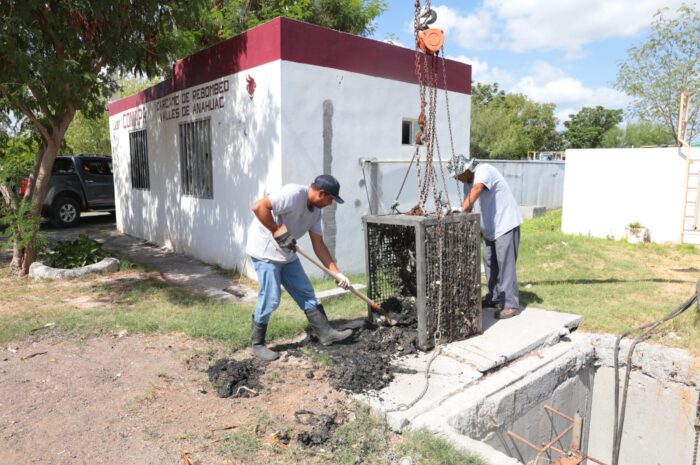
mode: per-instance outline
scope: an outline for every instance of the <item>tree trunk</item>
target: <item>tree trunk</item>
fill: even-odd
[[[42,210],[43,201],[48,189],[53,166],[66,131],[75,114],[75,110],[73,109],[62,116],[60,123],[54,129],[51,139],[46,141],[46,146],[37,153],[38,171],[35,179],[30,178],[27,188],[27,195],[32,206],[31,213],[36,218],[40,218]],[[38,254],[34,244],[38,230],[38,226],[31,234],[31,238],[24,250],[19,271],[21,277],[26,276],[32,263],[36,260]],[[35,173],[37,172],[35,163]]]
[[[11,269],[17,271],[21,268],[23,253],[23,249],[19,247],[15,240],[13,247],[13,253],[12,260],[10,264]]]
[[[16,199],[13,193],[9,187],[0,183],[0,194],[7,209],[12,212],[16,211],[18,206]],[[13,270],[17,270],[20,268],[21,264],[22,251],[19,247],[16,240],[15,240],[13,244],[13,256],[11,261],[10,266]]]

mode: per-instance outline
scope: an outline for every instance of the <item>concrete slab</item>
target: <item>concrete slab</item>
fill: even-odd
[[[532,307],[528,307],[517,316],[506,320],[496,320],[492,309],[484,309],[483,319],[484,333],[476,337],[446,345],[444,349],[444,353],[473,367],[483,373],[493,370],[538,348],[554,344],[580,325],[582,317],[577,315],[543,310]]]
[[[560,343],[535,351],[492,373],[487,374],[461,392],[445,399],[433,409],[411,419],[410,427],[440,432],[450,437],[451,442],[478,453],[490,464],[497,465],[508,463],[527,463],[532,457],[532,451],[525,450],[506,435],[507,430],[514,431],[537,445],[551,440],[553,430],[560,431],[566,422],[552,423],[552,419],[543,408],[545,404],[569,413],[579,411],[586,415],[590,401],[590,384],[593,367],[594,351],[586,336],[574,334]]]
[[[333,298],[342,296],[350,293],[350,292],[341,288],[330,289],[325,291],[317,292],[316,295],[317,299],[322,302]],[[367,286],[363,284],[351,284],[355,289],[359,291],[363,291]]]
[[[390,385],[379,392],[359,397],[374,409],[385,414],[389,425],[398,431],[421,415],[426,415],[458,396],[476,384],[485,382],[488,390],[489,380],[483,375],[540,348],[550,346],[558,342],[581,322],[581,316],[529,308],[516,317],[506,320],[495,320],[493,310],[484,310],[484,333],[467,340],[441,346],[438,351],[400,358],[396,360],[396,365],[416,372],[399,374]],[[495,383],[501,388],[504,382],[515,382],[540,363],[545,363],[536,357],[523,366],[524,373],[520,372],[520,367],[512,365],[500,373],[502,377]],[[416,401],[426,388],[426,372],[430,363],[430,376],[427,389],[421,398]]]
[[[429,353],[422,353],[416,356],[403,357],[396,361],[396,365],[412,373],[401,373],[397,375],[391,384],[379,392],[368,395],[360,396],[360,400],[364,401],[373,408],[386,414],[388,422],[394,429],[399,430],[413,418],[434,408],[447,398],[460,392],[475,381],[483,376],[480,372],[448,356],[442,355],[436,351]],[[429,382],[426,387],[426,373],[430,369]],[[422,398],[415,402],[422,393]]]

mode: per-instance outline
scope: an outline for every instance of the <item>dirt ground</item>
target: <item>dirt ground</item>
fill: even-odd
[[[0,349],[0,464],[68,464],[218,464],[329,463],[316,454],[305,452],[295,441],[297,434],[311,428],[294,420],[296,411],[333,416],[338,424],[352,419],[354,405],[346,395],[330,386],[323,365],[315,365],[306,358],[288,357],[268,364],[260,380],[261,388],[258,396],[247,398],[220,398],[205,372],[218,358],[228,354],[223,346],[173,335],[126,335],[122,333],[83,340],[48,338],[8,345]],[[236,359],[250,358],[248,350],[233,354]],[[288,446],[277,439],[286,435],[292,439]]]

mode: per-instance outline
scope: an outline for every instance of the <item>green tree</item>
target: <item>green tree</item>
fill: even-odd
[[[471,155],[480,158],[505,159],[520,159],[526,157],[529,150],[556,150],[562,144],[556,130],[557,120],[554,114],[555,105],[535,103],[522,94],[507,94],[498,88],[498,84],[483,84],[475,83],[472,94],[472,104],[470,150]]]
[[[200,11],[204,5],[202,0],[159,1],[150,0],[3,0],[3,20],[0,24],[0,95],[13,113],[23,115],[41,137],[41,144],[37,147],[25,197],[20,201],[38,220],[55,159],[64,140],[65,134],[77,111],[82,111],[88,119],[104,111],[105,96],[116,88],[114,76],[133,71],[150,76],[162,75],[170,66],[179,51],[195,41]],[[26,274],[30,265],[36,258],[36,249],[29,239],[20,259],[20,274]]]
[[[100,112],[90,119],[81,111],[77,111],[75,117],[65,135],[66,153],[73,154],[84,153],[111,154],[111,145],[109,129],[109,118],[106,111]],[[114,100],[137,93],[160,82],[160,77],[148,79],[130,74],[119,78],[116,82],[116,89],[112,94],[111,99]]]
[[[38,227],[39,219],[31,215],[30,204],[21,202],[20,194],[21,178],[31,171],[34,155],[38,147],[38,137],[18,120],[16,125],[11,125],[9,114],[0,117],[0,224],[5,225],[1,231],[9,240],[24,247],[30,239],[39,244],[43,238],[34,234],[34,230]],[[20,248],[15,247],[11,265],[17,267],[21,259],[20,254]]]
[[[375,20],[387,7],[386,1],[382,0],[214,0],[213,5],[209,12],[209,22],[211,28],[203,32],[201,42],[206,45],[229,38],[278,16],[282,16],[362,36],[370,35],[375,29]]]
[[[67,148],[67,153],[72,154],[86,153],[101,154],[111,154],[111,144],[110,140],[108,114],[103,112],[91,118],[86,117],[83,112],[77,111],[75,117],[65,135],[65,141]]]
[[[623,120],[623,110],[615,109],[607,109],[601,106],[596,106],[595,108],[587,107],[582,108],[577,114],[569,115],[569,120],[564,122],[566,130],[563,136],[566,142],[567,148],[596,148],[601,146],[604,134]]]
[[[643,119],[663,124],[676,140],[680,100],[681,92],[689,92],[695,95],[695,99],[700,98],[700,12],[697,7],[684,4],[677,10],[677,14],[669,18],[666,9],[658,11],[651,26],[651,35],[648,41],[640,46],[631,47],[628,51],[628,58],[619,64],[615,87],[635,99],[631,107],[632,113]],[[688,140],[692,140],[698,133],[700,123],[698,110],[700,106],[696,101],[691,111],[688,127]]]
[[[665,126],[655,123],[647,121],[629,122],[625,127],[615,126],[604,133],[601,142],[601,147],[609,148],[636,147],[670,145],[674,144],[673,137]]]

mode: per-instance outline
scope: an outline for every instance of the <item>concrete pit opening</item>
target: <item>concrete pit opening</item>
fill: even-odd
[[[444,346],[438,354],[424,354],[396,361],[416,371],[413,375],[401,375],[381,392],[362,396],[365,401],[384,414],[393,429],[424,428],[439,433],[457,446],[474,452],[492,465],[526,465],[613,464],[614,399],[615,395],[614,336],[572,333],[580,320],[571,315],[569,321],[559,313],[528,308],[523,314],[519,330],[514,323],[508,328],[493,326],[481,336]],[[698,436],[698,373],[689,352],[643,343],[634,352],[618,465],[696,465]],[[418,402],[412,403],[424,388],[427,368],[430,372],[427,390]],[[626,367],[622,356],[620,379],[624,379]],[[517,331],[531,334],[517,342]],[[627,354],[629,343],[623,342],[620,353]]]

